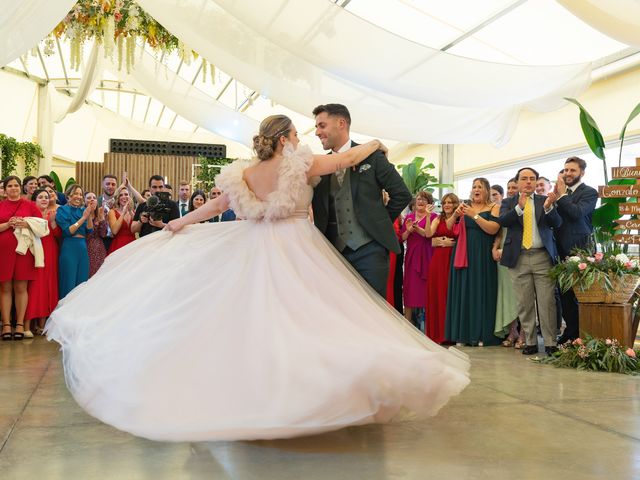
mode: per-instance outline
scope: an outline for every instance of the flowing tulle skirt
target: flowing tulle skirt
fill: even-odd
[[[62,344],[67,385],[78,403],[90,414],[111,425],[139,436],[160,440],[187,441],[282,438],[328,431],[346,426],[388,421],[404,412],[431,416],[468,384],[468,360],[464,354],[439,347],[418,332],[362,281],[307,219],[291,219],[270,223],[249,221],[191,225],[175,235],[159,231],[112,253],[94,278],[71,291],[47,322],[47,337]]]

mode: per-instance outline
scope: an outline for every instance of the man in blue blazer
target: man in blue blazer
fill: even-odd
[[[559,175],[556,185],[556,193],[558,197],[556,204],[558,212],[563,220],[563,224],[556,232],[556,240],[561,260],[568,256],[574,248],[590,249],[592,244],[592,214],[598,199],[598,194],[596,190],[582,182],[587,164],[584,160],[578,157],[570,157],[565,162],[564,173]],[[558,340],[559,344],[579,337],[579,315],[578,302],[572,289],[561,295],[562,311],[566,326],[562,336]]]
[[[557,196],[552,192],[547,196],[534,194],[539,174],[534,168],[526,167],[519,170],[516,176],[519,193],[502,201],[500,212],[499,223],[508,229],[502,253],[501,264],[509,268],[518,305],[518,315],[525,333],[526,345],[521,353],[529,355],[538,353],[536,321],[536,299],[538,306],[538,315],[546,353],[551,354],[557,351],[556,340],[556,317],[555,284],[549,276],[549,271],[558,258],[552,230],[560,227],[562,220],[553,204]]]

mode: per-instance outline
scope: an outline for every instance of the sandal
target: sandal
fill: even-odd
[[[13,340],[19,341],[24,339],[24,330],[21,332],[14,332],[13,335]],[[22,324],[16,324],[16,328],[19,327],[23,327],[24,329],[24,325]]]
[[[516,341],[514,347],[515,349],[519,349],[519,350],[525,347],[526,345],[526,341],[520,339]]]
[[[503,341],[502,342],[502,346],[505,347],[513,347],[514,345],[514,341],[515,340],[508,338]]]
[[[8,324],[2,324],[2,331],[3,329],[2,336],[2,340],[4,341],[8,341],[12,340],[13,336],[10,323],[6,323]],[[9,329],[8,333],[3,330],[8,327]]]

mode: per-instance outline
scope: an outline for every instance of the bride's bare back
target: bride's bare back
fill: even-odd
[[[260,201],[266,201],[269,195],[278,188],[278,182],[282,157],[278,157],[263,161],[252,166],[248,167],[244,170],[243,177],[249,188],[256,196]]]

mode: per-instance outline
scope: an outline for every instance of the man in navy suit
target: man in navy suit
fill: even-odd
[[[411,195],[398,172],[381,151],[376,151],[355,167],[323,176],[314,190],[312,205],[315,225],[365,280],[373,288],[384,298],[386,294],[386,287],[389,270],[389,251],[400,253],[400,246],[392,224],[411,199]],[[313,111],[316,123],[316,133],[325,149],[340,153],[348,150],[357,144],[350,139],[351,116],[347,108],[340,104],[327,104],[316,107]],[[389,194],[389,202],[385,205],[382,196],[383,189]]]
[[[552,229],[559,228],[563,221],[553,203],[556,199],[555,193],[551,192],[548,197],[535,194],[536,183],[540,174],[532,168],[526,167],[519,170],[516,176],[520,193],[504,200],[501,205],[499,223],[508,230],[502,253],[501,264],[509,268],[518,305],[518,315],[525,333],[526,345],[522,352],[525,356],[538,353],[536,322],[536,299],[538,306],[538,314],[546,353],[551,354],[557,351],[556,340],[556,325],[555,284],[549,276],[549,270],[556,261],[557,252]]]
[[[558,212],[563,220],[563,224],[556,232],[556,240],[561,260],[568,256],[574,248],[591,249],[593,228],[592,223],[592,213],[596,206],[598,195],[595,189],[586,185],[582,181],[587,164],[584,160],[578,157],[570,157],[565,162],[564,173],[559,175],[555,189],[558,198],[556,204]],[[579,337],[579,312],[577,300],[572,289],[561,295],[562,312],[566,327],[558,342],[562,343]]]

